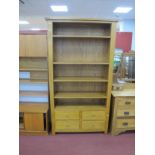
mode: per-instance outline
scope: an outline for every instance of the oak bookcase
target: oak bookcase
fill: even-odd
[[[65,19],[46,19],[48,23],[48,57],[49,79],[50,101],[51,114],[52,126],[52,134],[63,132],[103,132],[107,133],[108,131],[109,114],[112,80],[113,55],[115,43],[115,32],[116,22],[114,21],[99,20]]]
[[[48,98],[48,79],[47,46],[47,33],[42,33],[24,32],[20,32],[19,37],[19,104],[19,122],[20,134],[29,135],[47,135],[48,133],[48,115],[49,111]]]

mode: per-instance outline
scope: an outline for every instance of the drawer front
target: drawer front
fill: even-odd
[[[68,120],[69,119],[74,120],[78,120],[79,118],[79,112],[77,111],[55,111],[55,119],[58,120]]]
[[[128,110],[124,109],[117,109],[117,117],[121,117],[124,116],[122,117],[129,116],[135,116],[135,109],[134,108],[132,109],[126,109]]]
[[[56,121],[56,123],[55,127],[57,131],[64,130],[78,130],[79,128],[79,121],[67,120],[69,121]]]
[[[94,130],[99,131],[104,131],[105,129],[105,122],[103,121],[82,121],[82,129],[85,130],[89,130],[96,131]]]
[[[135,97],[120,97],[116,98],[116,103],[118,106],[119,107],[134,107],[135,103]]]
[[[134,128],[135,126],[135,119],[117,119],[116,122],[116,128]]]
[[[83,111],[82,114],[82,120],[103,120],[104,122],[105,118],[105,111]]]

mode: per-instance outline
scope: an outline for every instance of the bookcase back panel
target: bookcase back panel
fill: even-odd
[[[109,24],[100,24],[96,23],[92,24],[88,23],[77,23],[79,24],[75,23],[54,23],[54,35],[96,35],[101,36],[106,35],[110,35],[110,29],[111,25]]]
[[[30,74],[30,78],[34,80],[36,79],[37,81],[37,79],[40,80],[48,80],[48,72],[42,72],[36,71],[38,72],[34,71],[36,72],[31,72]]]
[[[26,68],[30,69],[28,68],[35,69],[47,69],[47,58],[20,58],[19,64],[19,68],[23,68],[28,69]]]
[[[61,82],[60,83],[56,83],[54,88],[55,92],[101,92],[106,93],[107,85],[107,83],[92,83],[88,82],[84,83],[76,82],[77,83],[73,82],[69,82],[65,83]]]
[[[65,106],[63,105],[70,106],[74,106],[74,105],[76,106],[79,105],[77,106],[82,105],[89,105],[87,106],[92,105],[101,105],[105,106],[106,104],[106,100],[104,99],[56,99],[55,102],[56,106],[62,105]]]
[[[54,76],[57,77],[101,77],[107,79],[108,73],[108,66],[102,65],[55,65],[54,68]]]
[[[110,43],[109,39],[104,39],[104,42],[103,39],[92,39],[87,38],[83,39],[77,38],[55,38],[54,41],[54,61],[63,62],[108,62],[109,58],[109,43]]]

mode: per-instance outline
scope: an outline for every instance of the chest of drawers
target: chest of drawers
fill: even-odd
[[[127,90],[117,91],[112,91],[112,96],[111,113],[111,122],[110,126],[111,134],[113,135],[117,135],[122,132],[132,130],[136,129],[135,128],[135,93],[134,89],[125,89]]]

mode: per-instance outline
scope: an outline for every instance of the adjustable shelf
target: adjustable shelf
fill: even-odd
[[[48,91],[20,91],[19,94],[21,96],[48,96]]]
[[[56,77],[55,79],[54,77],[54,82],[108,82],[108,80],[100,77]]]
[[[82,35],[53,35],[54,38],[88,38],[92,39],[90,38],[95,39],[109,39],[112,37],[108,36],[92,36],[84,35],[86,36]]]
[[[35,72],[40,71],[38,72],[42,71],[45,72],[43,71],[47,72],[48,70],[49,69],[44,69],[32,68],[20,68],[19,71],[37,71]]]
[[[88,98],[86,99],[93,98],[91,99],[95,98],[93,99],[97,98],[100,99],[98,98],[103,98],[104,99],[108,97],[103,93],[93,93],[89,92],[91,93],[81,92],[82,93],[78,92],[77,93],[69,92],[61,92],[63,93],[59,92],[61,93],[55,93],[54,99],[55,97],[55,99],[72,98],[70,99],[75,98],[79,98],[83,99]]]
[[[53,62],[53,64],[62,65],[109,65],[109,63],[107,62]]]

